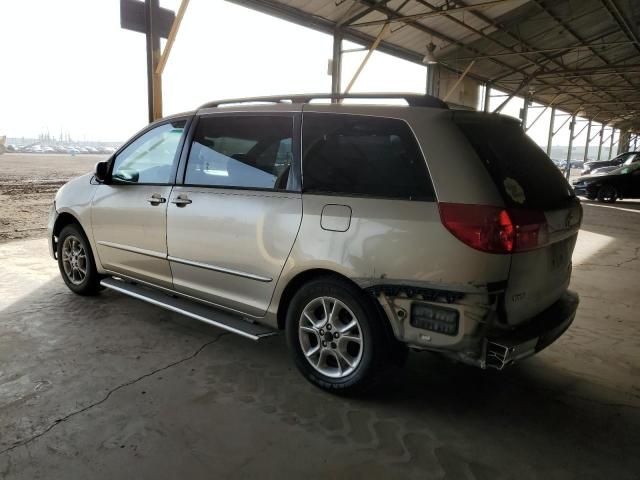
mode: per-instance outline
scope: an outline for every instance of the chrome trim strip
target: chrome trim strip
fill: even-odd
[[[143,249],[136,247],[120,244],[112,242],[101,241],[96,242],[100,245],[109,247],[121,250],[130,252],[161,259],[167,259],[167,255],[164,253]]]
[[[258,340],[263,337],[276,334],[277,332],[265,335],[254,335],[227,325],[223,324],[202,316],[160,301],[130,291],[124,288],[101,281],[101,285],[107,288],[129,296],[157,306],[186,316],[239,335],[254,340]]]
[[[175,257],[169,256],[166,258],[170,261],[195,267],[219,272],[232,275],[246,278],[262,282],[271,282],[272,278],[257,275],[240,271],[225,268],[199,262],[192,261]]]

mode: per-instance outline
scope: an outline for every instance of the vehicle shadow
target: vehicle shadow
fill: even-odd
[[[293,367],[282,335],[255,343],[222,331],[110,291],[91,298],[72,295],[57,277],[0,312],[0,345],[2,397],[5,401],[0,409],[0,451],[17,444],[67,417],[99,442],[103,434],[99,414],[76,413],[105,398],[105,392],[128,388],[136,379],[161,374],[165,385],[176,385],[171,396],[156,396],[155,402],[178,402],[178,408],[168,403],[176,417],[154,441],[181,437],[182,431],[205,419],[213,404],[223,405],[228,413],[240,408],[254,411],[276,428],[288,432],[278,449],[293,451],[306,431],[328,442],[341,445],[346,455],[360,455],[372,464],[402,476],[429,474],[446,478],[605,478],[632,478],[640,469],[637,447],[640,443],[639,393],[624,400],[605,379],[564,367],[571,335],[538,356],[500,372],[478,370],[426,353],[410,353],[406,367],[381,380],[380,388],[361,396],[343,397],[329,394],[307,383]],[[151,417],[142,405],[131,403],[118,416]],[[220,442],[214,427],[199,442]],[[620,384],[616,388],[630,391],[638,386]],[[38,457],[30,446],[29,463]],[[102,416],[109,412],[109,403],[104,403]],[[57,435],[66,435],[65,427],[59,427]],[[187,418],[181,411],[197,412]],[[207,461],[223,461],[214,455]]]

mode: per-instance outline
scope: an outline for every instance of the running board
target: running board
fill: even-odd
[[[259,324],[248,322],[239,317],[187,299],[172,296],[155,289],[144,287],[138,284],[130,283],[112,278],[105,278],[99,283],[107,288],[160,307],[192,318],[208,324],[237,334],[250,339],[255,340],[278,334],[277,330],[272,329]]]

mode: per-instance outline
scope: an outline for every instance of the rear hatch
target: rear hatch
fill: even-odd
[[[524,133],[519,122],[507,117],[469,112],[454,112],[454,120],[483,163],[504,201],[504,205],[522,242],[516,243],[511,254],[511,266],[504,301],[503,317],[507,324],[516,325],[530,319],[547,308],[560,298],[568,286],[571,274],[571,259],[582,217],[582,209],[569,184],[547,155]]]

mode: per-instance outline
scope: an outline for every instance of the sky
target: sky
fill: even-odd
[[[34,137],[47,132],[56,137],[67,131],[77,140],[123,141],[147,124],[146,60],[145,37],[141,33],[120,29],[119,0],[22,0],[2,2],[3,23],[0,29],[1,60],[0,81],[0,135]],[[209,100],[275,94],[330,92],[331,78],[327,71],[333,42],[329,35],[286,22],[222,0],[191,0],[163,75],[163,115],[192,110]],[[426,68],[376,51],[353,87],[352,92],[425,92]],[[344,54],[342,79],[345,87],[364,56],[365,52]],[[528,132],[537,143],[546,145],[550,111]],[[518,117],[523,99],[513,98],[501,113]],[[568,145],[568,125],[554,138],[554,144]],[[159,0],[162,6],[177,11],[180,0]],[[504,100],[496,96],[491,103],[492,109]],[[529,119],[536,116],[542,109],[531,109]],[[342,49],[358,47],[345,41]],[[584,138],[577,138],[576,143],[584,145]]]

